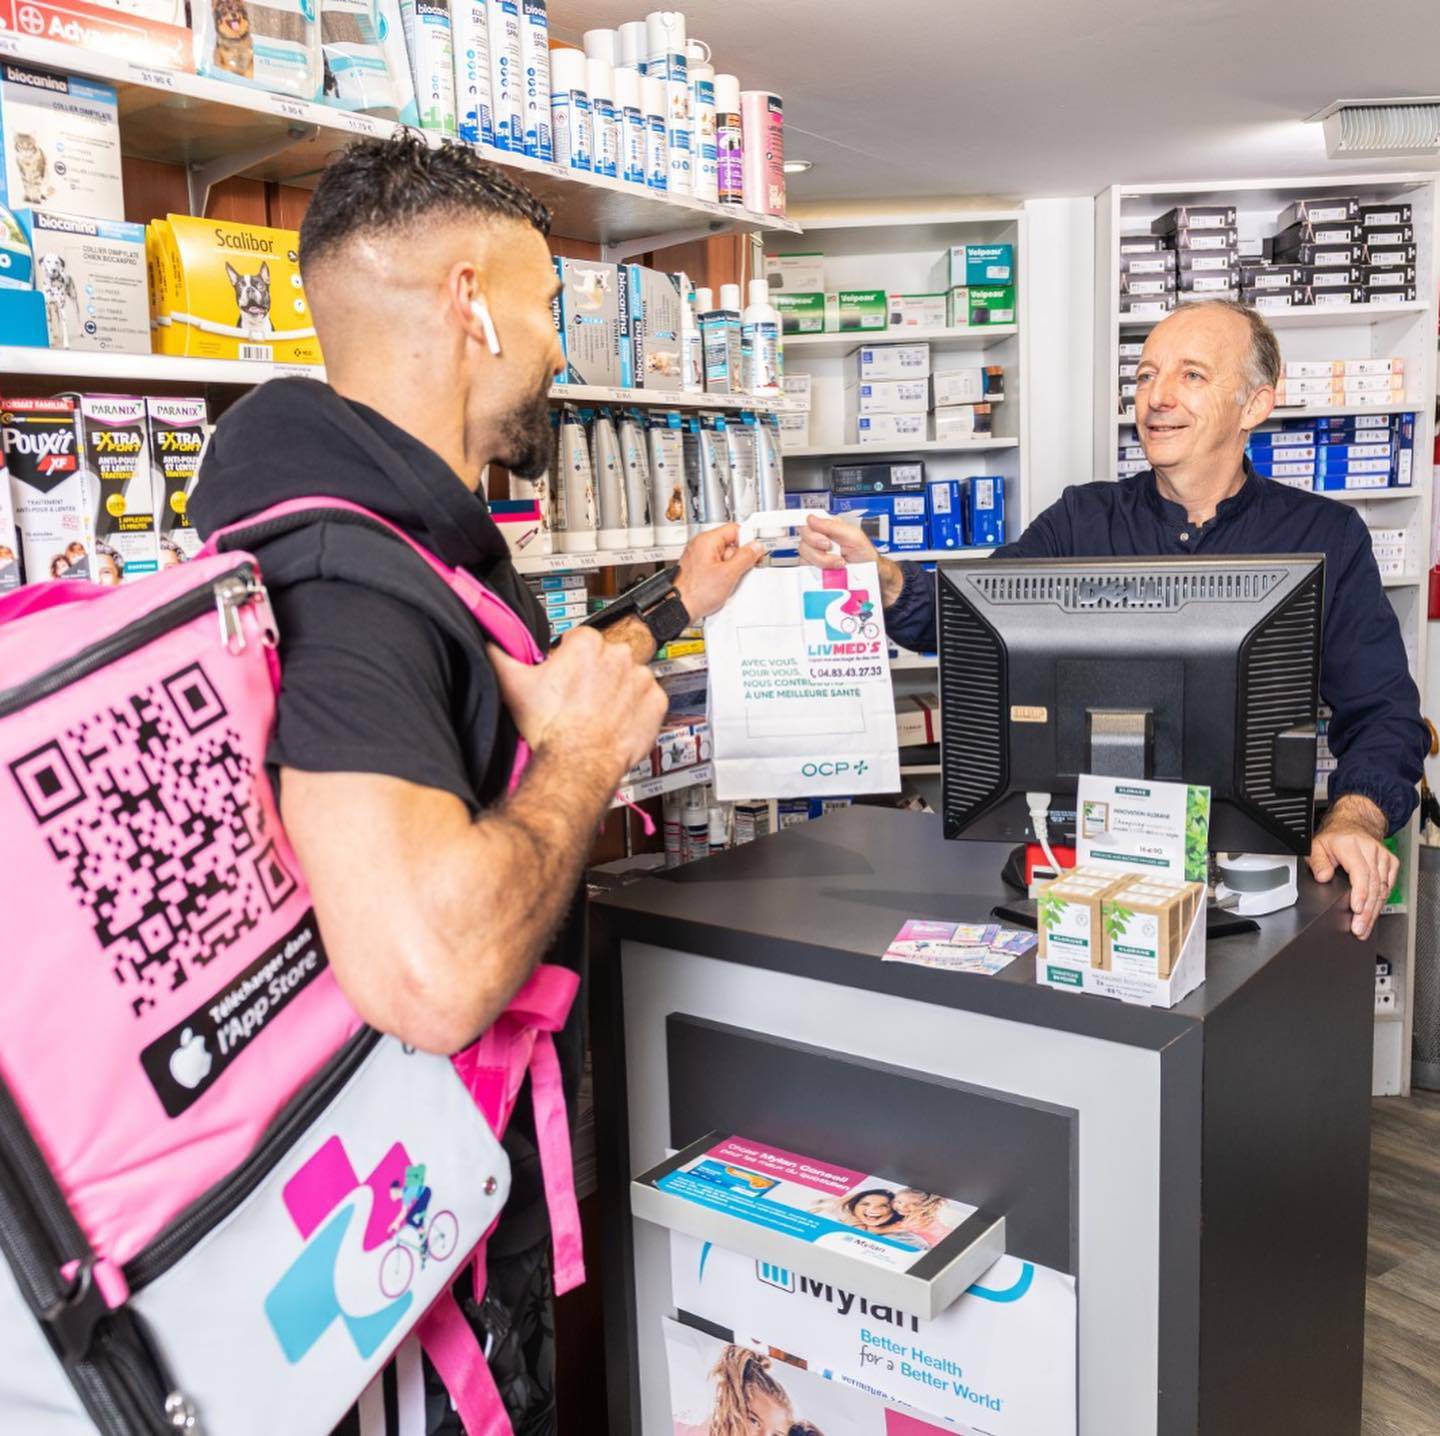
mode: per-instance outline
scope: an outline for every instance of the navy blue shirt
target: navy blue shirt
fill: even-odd
[[[1154,472],[1071,487],[1027,528],[1019,540],[997,550],[1004,557],[1199,556],[1323,553],[1326,558],[1320,696],[1332,711],[1328,742],[1338,764],[1328,786],[1331,800],[1352,792],[1370,798],[1384,813],[1392,832],[1403,826],[1414,809],[1429,742],[1397,619],[1385,596],[1366,525],[1354,509],[1341,502],[1258,477],[1247,462],[1245,483],[1237,494],[1221,502],[1214,517],[1202,525],[1191,523],[1185,509],[1160,495]],[[904,563],[905,585],[885,617],[890,637],[907,648],[931,651],[937,646],[934,578],[916,563]]]

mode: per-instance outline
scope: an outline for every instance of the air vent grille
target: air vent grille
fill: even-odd
[[[1440,103],[1388,104],[1344,105],[1324,121],[1324,129],[1328,151],[1334,157],[1392,156],[1406,154],[1433,154],[1440,149]]]
[[[1230,572],[1157,572],[1138,569],[1128,572],[1107,567],[1104,573],[1035,573],[971,574],[966,577],[991,604],[1025,604],[1048,603],[1070,612],[1127,610],[1176,611],[1190,603],[1259,601],[1283,580],[1282,571],[1271,569],[1240,569]]]
[[[946,832],[957,830],[1004,792],[1007,785],[1007,725],[1002,707],[1006,689],[1004,652],[996,635],[948,584],[939,584],[940,630],[945,634],[940,665],[942,754],[950,755],[944,765],[942,802]]]

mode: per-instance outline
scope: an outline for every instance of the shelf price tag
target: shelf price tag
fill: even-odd
[[[266,97],[272,111],[284,117],[299,120],[309,120],[311,107],[305,102],[290,97],[269,93]]]
[[[127,67],[132,82],[150,88],[171,91],[175,91],[175,80],[172,72],[161,69],[156,69],[132,64]]]

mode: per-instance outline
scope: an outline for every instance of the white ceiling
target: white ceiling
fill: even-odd
[[[1440,4],[1433,0],[982,0],[692,0],[684,6],[689,34],[711,44],[717,70],[736,72],[745,88],[773,89],[785,98],[787,156],[815,161],[811,173],[790,179],[792,201],[975,195],[1028,196],[1093,194],[1109,184],[1336,174],[1348,168],[1327,160],[1320,128],[1304,119],[1334,99],[1440,93]],[[551,25],[564,39],[627,18],[622,0],[550,0]],[[1408,159],[1388,166],[1368,161],[1351,169],[1434,168]]]

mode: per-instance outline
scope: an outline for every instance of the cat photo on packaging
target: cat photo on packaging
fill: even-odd
[[[46,154],[31,133],[17,132],[14,143],[14,158],[21,182],[21,200],[28,205],[38,205],[56,193],[54,187],[48,180],[49,164]]]

